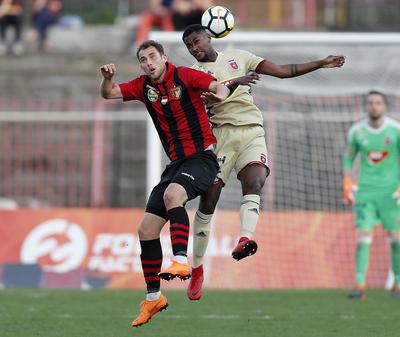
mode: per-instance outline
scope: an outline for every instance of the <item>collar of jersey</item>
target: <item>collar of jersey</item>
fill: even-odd
[[[386,115],[382,124],[379,128],[374,128],[369,124],[369,120],[367,119],[365,124],[367,129],[371,132],[374,133],[380,133],[386,126],[388,121]]]

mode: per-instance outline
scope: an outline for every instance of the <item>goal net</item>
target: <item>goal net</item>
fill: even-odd
[[[227,38],[212,40],[216,50],[236,48],[244,49],[278,64],[301,63],[323,58],[329,55],[342,54],[346,56],[346,63],[342,69],[322,69],[298,78],[284,80],[266,76],[251,88],[256,105],[262,110],[264,117],[271,173],[263,190],[262,201],[262,214],[256,232],[256,239],[259,243],[259,253],[237,266],[227,265],[226,268],[232,268],[251,284],[273,288],[288,287],[351,287],[354,281],[354,261],[355,235],[351,208],[342,204],[342,155],[345,148],[347,132],[353,122],[365,116],[364,104],[365,94],[372,89],[380,90],[388,95],[390,115],[396,118],[400,112],[400,77],[399,66],[400,34],[353,34],[238,32],[233,31]],[[238,212],[241,199],[241,187],[234,174],[222,193],[213,227],[216,236],[228,233],[238,236],[239,229],[239,217]],[[387,245],[384,231],[379,226],[375,232],[372,248],[368,281],[369,286],[383,286],[387,280],[390,264]],[[189,66],[195,62],[181,40],[181,33],[154,33],[152,37],[162,43],[172,63]],[[212,272],[222,273],[221,266]],[[215,253],[211,247],[209,252],[211,256]],[[209,259],[211,267],[215,260]]]
[[[205,263],[205,283],[208,288],[336,288],[351,287],[354,282],[354,261],[355,237],[352,210],[341,201],[342,159],[349,127],[365,115],[364,101],[366,93],[373,88],[388,94],[390,116],[400,119],[400,34],[261,33],[233,31],[228,37],[214,41],[216,49],[241,48],[279,64],[300,63],[322,58],[334,53],[347,56],[343,69],[322,69],[300,77],[282,80],[266,76],[252,88],[254,99],[264,116],[271,173],[262,192],[262,210],[255,236],[260,248],[255,256],[236,262],[230,256],[239,234],[239,208],[242,194],[240,185],[234,174],[224,189],[213,220],[212,233]],[[83,209],[89,232],[101,230],[99,238],[110,237],[117,239],[115,261],[128,261],[134,266],[130,275],[121,274],[117,286],[144,288],[139,258],[140,248],[134,227],[142,213],[148,193],[157,182],[166,162],[159,140],[142,104],[94,99],[90,102],[37,100],[16,100],[2,96],[0,103],[0,207],[13,207],[2,199],[9,199],[22,208],[45,207],[62,210],[61,218],[71,210],[70,221],[75,221],[74,207]],[[372,287],[390,285],[389,271],[390,267],[389,251],[384,231],[378,226],[374,234],[367,284]],[[181,33],[155,33],[151,37],[162,43],[170,60],[177,65],[191,65],[194,61],[181,41]],[[101,226],[89,215],[91,208],[108,208],[117,225]],[[162,236],[165,262],[171,253],[167,225]],[[137,208],[131,215],[114,216],[115,208]],[[126,235],[135,246],[128,246],[118,240]],[[188,204],[191,219],[197,206],[197,201]],[[2,228],[8,228],[7,218],[3,216]],[[21,226],[30,220],[24,216]],[[110,251],[105,249],[105,259]]]

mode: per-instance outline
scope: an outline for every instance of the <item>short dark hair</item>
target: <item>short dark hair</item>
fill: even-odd
[[[366,97],[370,96],[371,95],[380,95],[383,99],[385,104],[388,105],[388,101],[387,96],[383,93],[377,90],[372,90],[368,92]]]
[[[202,32],[207,33],[204,27],[200,24],[194,24],[187,26],[184,31],[182,37],[182,39],[183,41],[186,37],[195,32]]]
[[[150,47],[155,47],[158,52],[162,55],[164,55],[164,49],[162,45],[156,41],[152,40],[146,40],[138,47],[136,55],[139,60],[139,52]]]

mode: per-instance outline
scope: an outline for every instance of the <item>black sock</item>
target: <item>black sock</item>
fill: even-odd
[[[183,256],[187,256],[187,250],[189,234],[189,219],[185,207],[177,207],[169,210],[168,212],[168,216],[170,220],[170,232],[172,247],[173,252],[174,256],[179,255]]]
[[[160,290],[160,278],[157,274],[161,271],[162,259],[162,250],[160,240],[159,238],[152,240],[145,240],[147,241],[140,240],[141,250],[141,255],[140,255],[143,271],[144,276],[147,287],[147,292],[156,292]]]

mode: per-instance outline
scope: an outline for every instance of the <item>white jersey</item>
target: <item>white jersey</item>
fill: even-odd
[[[223,102],[213,105],[209,111],[211,122],[219,126],[225,124],[231,124],[236,126],[245,125],[263,125],[263,120],[261,111],[254,105],[253,98],[250,93],[250,87],[239,85],[233,93]],[[227,50],[223,52],[219,52],[215,62],[197,62],[193,68],[206,72],[214,76],[220,82],[228,81],[234,78],[247,75],[250,71],[254,71],[257,67],[264,59],[260,57],[256,56],[249,52],[241,50]]]

